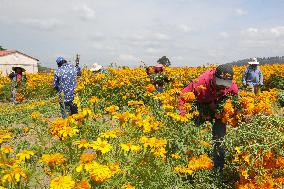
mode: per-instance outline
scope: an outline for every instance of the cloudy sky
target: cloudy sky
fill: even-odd
[[[74,61],[76,53],[81,54],[81,64],[90,66],[94,61],[106,66],[115,61],[118,65],[139,66],[143,60],[147,65],[154,65],[158,58],[165,55],[169,58],[174,66],[194,66],[209,63],[224,63],[244,58],[255,57],[280,56],[284,55],[284,0],[48,0],[0,0],[0,45],[8,49],[16,49],[39,59],[42,64],[49,67],[56,67],[55,60],[57,56],[64,56],[69,60]]]

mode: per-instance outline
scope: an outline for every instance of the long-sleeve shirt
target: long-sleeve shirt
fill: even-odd
[[[27,81],[26,75],[24,74],[11,73],[9,76],[11,78],[12,84],[12,88],[15,88],[16,86],[16,88],[23,84]]]
[[[69,102],[74,100],[75,93],[75,89],[77,86],[77,81],[76,77],[81,74],[81,70],[79,66],[74,67],[73,65],[69,64],[64,64],[56,70],[54,76],[53,86],[59,93],[60,94],[59,97],[60,102],[62,102],[62,93],[64,94],[63,99],[64,97],[64,102]]]
[[[243,75],[243,83],[247,84],[258,85],[263,85],[263,75],[259,67],[256,67],[248,66],[244,72]]]
[[[225,96],[228,94],[238,94],[238,88],[235,82],[233,81],[230,87],[227,88],[219,93],[216,89],[215,78],[215,74],[216,70],[215,69],[213,70],[208,70],[206,71],[200,76],[196,79],[192,81],[189,85],[182,90],[182,93],[184,93],[189,92],[193,92],[195,95],[197,102],[204,104],[208,104],[213,103],[217,104],[219,100],[220,100]],[[179,106],[180,114],[183,115],[186,113],[185,108],[184,110],[183,106],[186,102],[186,100],[184,99],[182,94],[179,100]]]

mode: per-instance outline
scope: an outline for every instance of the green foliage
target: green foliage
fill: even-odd
[[[274,88],[283,89],[284,85],[284,76],[282,76],[278,74],[273,74],[275,75],[271,75],[269,79],[266,83],[265,85],[269,87],[270,88]]]
[[[277,103],[282,107],[284,107],[284,89],[282,90],[278,90],[278,94]]]
[[[0,50],[5,50],[7,49],[3,48],[0,44]]]

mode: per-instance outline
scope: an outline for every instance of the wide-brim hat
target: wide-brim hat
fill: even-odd
[[[258,65],[259,63],[257,60],[257,58],[253,58],[253,61],[248,62],[248,64],[253,65],[253,64]]]
[[[18,66],[15,67],[12,67],[12,70],[15,71],[16,71],[17,68],[20,68],[22,71],[23,72],[27,71],[23,68]]]
[[[90,71],[97,71],[103,68],[102,67],[102,66],[96,63],[95,63],[91,66]]]

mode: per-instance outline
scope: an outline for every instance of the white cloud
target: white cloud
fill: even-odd
[[[94,10],[87,5],[85,4],[78,4],[73,6],[73,10],[77,12],[80,17],[84,20],[89,20],[94,19],[96,15]]]
[[[170,38],[171,37],[163,33],[155,33],[154,35],[153,33],[153,38],[157,40],[169,40]]]
[[[228,38],[230,35],[226,32],[222,32],[221,31],[220,36],[224,38]]]
[[[235,11],[238,16],[243,16],[247,15],[247,11],[246,11],[242,9],[236,9]]]
[[[245,36],[258,38],[265,39],[269,39],[278,38],[284,36],[284,26],[276,26],[278,27],[264,28],[257,28],[251,27],[241,31],[241,34],[245,35]]]
[[[272,34],[276,37],[279,37],[284,35],[284,26],[280,26],[278,27],[270,28],[270,30],[269,30],[271,34]]]
[[[147,48],[145,51],[146,53],[153,54],[159,53],[162,51],[160,49],[149,47],[151,48]]]
[[[186,33],[193,31],[193,30],[190,26],[183,24],[179,25],[178,28],[182,31]]]
[[[241,34],[244,36],[254,37],[258,37],[260,33],[260,30],[257,28],[252,27],[245,29],[241,31]]]
[[[61,23],[59,20],[55,19],[43,19],[39,20],[41,19],[27,18],[29,19],[24,19],[19,22],[27,26],[38,29],[43,30],[52,30],[58,27]]]
[[[119,60],[126,61],[136,61],[139,59],[134,56],[135,55],[129,54],[122,54],[120,55],[119,56]]]
[[[92,46],[94,49],[99,50],[110,51],[114,50],[112,47],[98,43],[94,43]]]

